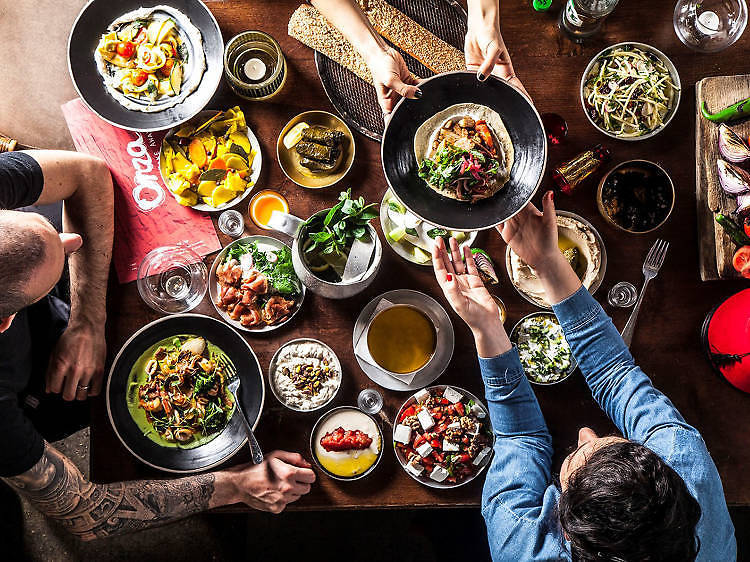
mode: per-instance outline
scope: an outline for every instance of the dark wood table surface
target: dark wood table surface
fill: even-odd
[[[699,332],[704,316],[718,302],[748,285],[741,282],[699,282],[694,167],[694,83],[708,75],[747,73],[750,66],[745,54],[750,46],[750,34],[722,54],[710,55],[695,54],[680,43],[672,28],[673,2],[646,0],[623,1],[606,23],[602,33],[582,47],[563,38],[556,27],[560,1],[550,13],[540,15],[531,9],[530,0],[502,1],[502,30],[518,74],[541,112],[558,112],[569,122],[569,135],[563,145],[549,149],[548,171],[542,189],[550,187],[549,170],[559,162],[600,141],[611,149],[614,163],[634,158],[651,158],[664,165],[674,179],[677,193],[675,209],[668,223],[655,233],[640,236],[624,234],[607,225],[595,207],[595,182],[588,183],[571,196],[558,195],[558,208],[577,212],[591,221],[605,239],[609,260],[605,280],[596,297],[605,304],[607,291],[618,281],[642,282],[641,263],[657,236],[672,242],[664,268],[649,290],[631,349],[636,359],[658,388],[668,395],[690,424],[699,428],[718,467],[729,504],[750,504],[750,486],[744,474],[750,463],[750,434],[747,430],[749,396],[729,386],[709,369],[700,345]],[[239,103],[262,145],[264,165],[258,187],[278,189],[289,199],[291,212],[304,218],[335,201],[340,188],[350,186],[369,201],[379,202],[386,188],[378,144],[355,133],[358,154],[352,170],[339,186],[313,192],[296,186],[283,175],[275,159],[275,143],[282,126],[297,113],[312,109],[333,110],[323,91],[313,63],[313,51],[287,36],[287,22],[298,1],[249,0],[209,3],[226,40],[242,30],[261,29],[278,39],[287,57],[289,76],[283,92],[268,103],[252,103],[236,98],[223,83],[212,105],[220,109]],[[644,41],[664,51],[677,65],[683,84],[682,101],[673,123],[654,139],[632,143],[614,141],[597,132],[587,121],[577,96],[580,78],[586,64],[603,47],[624,40]],[[448,309],[456,331],[456,349],[450,366],[438,382],[460,386],[484,395],[471,334],[458,317],[451,311],[436,284],[431,269],[406,262],[386,246],[380,275],[364,293],[345,301],[326,300],[310,293],[300,314],[291,324],[266,336],[246,336],[266,371],[273,352],[283,343],[295,337],[313,336],[330,344],[342,360],[344,382],[334,405],[355,404],[358,391],[374,385],[359,368],[352,350],[352,323],[364,305],[380,293],[397,288],[417,289],[434,297]],[[297,509],[468,506],[479,505],[483,477],[459,489],[438,492],[414,482],[399,466],[386,437],[384,458],[375,472],[359,482],[341,483],[321,475],[312,492],[291,507]],[[605,434],[616,430],[594,402],[580,374],[560,385],[535,389],[556,446],[555,469],[576,440],[578,427],[587,425]],[[95,482],[165,476],[137,462],[117,440],[108,420],[103,398],[94,402],[91,444],[91,474]],[[266,452],[277,448],[301,452],[309,457],[309,433],[318,415],[290,412],[268,393],[257,435]],[[135,284],[110,284],[108,336],[110,359],[132,333],[158,316],[139,299]],[[488,250],[500,268],[501,285],[495,291],[509,307],[508,327],[536,308],[517,296],[503,269],[504,244],[493,230],[480,234],[475,244]],[[409,394],[382,390],[387,414],[392,417]],[[623,328],[630,310],[615,310],[604,304],[618,327]],[[194,312],[217,316],[207,296]],[[246,234],[262,233],[246,217]],[[230,462],[249,460],[244,452]]]

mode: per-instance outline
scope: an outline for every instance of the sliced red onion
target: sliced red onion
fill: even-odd
[[[737,204],[738,206],[737,213],[743,216],[747,216],[750,212],[750,193],[748,194],[744,194],[737,196]]]
[[[724,159],[730,162],[737,163],[741,163],[750,160],[750,146],[737,134],[725,124],[721,124],[719,131],[719,139],[718,143],[720,152]]]
[[[750,173],[739,167],[721,159],[717,159],[717,166],[719,181],[724,191],[731,195],[739,195],[750,191]]]

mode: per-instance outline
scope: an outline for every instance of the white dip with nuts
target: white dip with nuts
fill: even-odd
[[[335,394],[341,384],[341,374],[336,357],[328,347],[316,342],[308,340],[289,344],[283,347],[278,354],[272,374],[272,383],[280,400],[293,409],[302,410],[313,410],[328,402]]]

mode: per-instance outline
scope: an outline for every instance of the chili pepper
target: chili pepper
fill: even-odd
[[[750,237],[744,232],[742,227],[730,217],[720,213],[717,213],[715,217],[716,222],[721,225],[728,236],[737,244],[742,246],[746,245],[750,245]]]
[[[482,120],[478,120],[475,124],[475,129],[488,149],[491,155],[494,156],[497,154],[489,127],[487,126],[486,121]]]
[[[713,114],[708,111],[705,100],[701,103],[701,113],[706,119],[715,123],[724,123],[729,121],[738,120],[750,116],[750,98],[746,98],[731,105]]]

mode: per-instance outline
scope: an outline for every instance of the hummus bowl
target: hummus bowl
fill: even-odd
[[[583,285],[593,294],[598,290],[606,273],[607,255],[603,239],[593,225],[577,214],[565,211],[557,211],[558,236],[560,249],[567,256]],[[518,293],[529,302],[544,309],[552,309],[547,300],[541,283],[534,270],[527,264],[508,246],[506,250],[506,269],[511,283]]]

